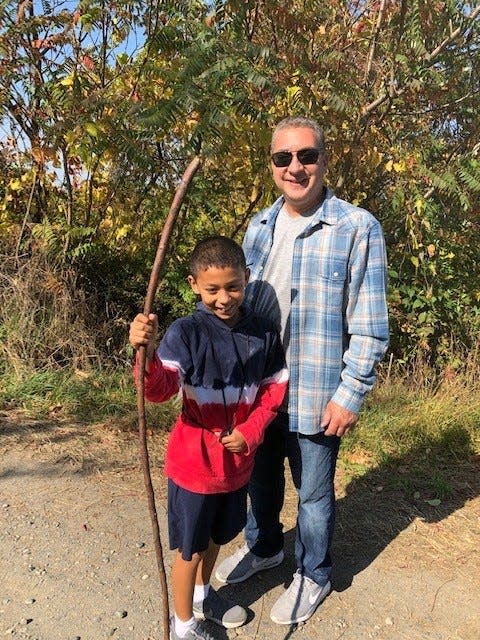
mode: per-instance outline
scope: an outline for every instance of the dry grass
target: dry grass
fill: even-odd
[[[95,341],[96,337],[86,328],[92,325],[92,305],[76,282],[76,272],[69,267],[52,264],[41,252],[21,258],[6,255],[0,256],[2,267],[0,274],[0,325],[3,338],[0,342],[0,361],[7,362],[12,374],[20,378],[24,372],[68,365],[74,368],[87,368],[94,364],[100,364]]]

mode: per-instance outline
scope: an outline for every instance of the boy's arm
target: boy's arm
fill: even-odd
[[[243,436],[247,445],[246,455],[253,453],[263,440],[265,429],[275,417],[283,401],[288,386],[288,373],[285,363],[285,357],[279,334],[274,331],[271,347],[268,355],[263,379],[261,383],[247,420],[235,427]]]
[[[156,314],[150,314],[148,317],[143,314],[138,314],[132,322],[130,326],[129,337],[130,344],[137,350],[141,346],[146,346],[145,389],[145,398],[151,402],[162,402],[168,400],[177,393],[180,387],[180,379],[178,370],[175,368],[170,369],[163,365],[155,349],[155,339],[158,329],[158,320]],[[136,382],[138,382],[139,354],[137,353],[133,371]]]
[[[288,382],[285,369],[284,373],[285,377],[274,381],[263,383],[259,390],[251,411],[246,421],[234,427],[242,434],[247,446],[246,455],[252,454],[263,441],[265,430],[275,417],[285,395]]]
[[[148,366],[145,372],[145,398],[149,401],[155,403],[163,402],[168,400],[178,393],[180,386],[180,382],[178,370],[166,368],[163,364],[155,351],[152,358],[147,360]],[[137,352],[136,359],[133,371],[135,380],[138,384],[139,356]]]
[[[154,358],[156,337],[158,330],[158,317],[154,314],[150,314],[147,316],[142,313],[138,313],[130,324],[129,337],[129,341],[133,348],[137,350],[142,346],[146,346],[146,370],[148,371]]]

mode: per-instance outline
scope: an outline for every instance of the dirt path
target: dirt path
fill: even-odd
[[[17,414],[0,414],[0,636],[33,640],[162,640],[161,603],[150,525],[138,461],[136,436],[124,425],[87,427],[54,422],[30,423]],[[334,591],[309,622],[292,629],[276,625],[269,620],[269,609],[294,570],[292,555],[295,496],[290,488],[284,514],[287,560],[280,568],[256,576],[238,587],[222,587],[223,593],[250,609],[248,623],[240,629],[219,633],[219,639],[272,640],[361,640],[369,638],[403,640],[480,640],[480,492],[478,468],[471,478],[463,478],[450,502],[435,506],[407,502],[398,493],[383,491],[381,475],[372,475],[361,482],[347,484],[339,468],[339,511],[335,547],[336,571],[333,582]],[[165,494],[161,466],[163,435],[154,435],[150,441],[158,510],[165,542]],[[231,547],[241,544],[240,538]]]

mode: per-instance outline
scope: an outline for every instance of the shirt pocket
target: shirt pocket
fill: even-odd
[[[319,265],[317,273],[317,285],[319,307],[323,307],[325,314],[338,314],[342,312],[345,307],[345,298],[347,275],[347,266],[344,261],[336,259],[331,259]]]
[[[320,263],[318,270],[318,276],[325,279],[334,286],[343,286],[346,279],[347,267],[345,262],[337,259],[338,260],[330,260]]]

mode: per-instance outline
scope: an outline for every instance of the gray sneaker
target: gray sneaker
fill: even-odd
[[[201,622],[197,621],[194,627],[189,630],[186,636],[182,639],[179,638],[175,631],[175,627],[174,618],[171,618],[170,623],[170,640],[214,640],[218,640],[205,629]]]
[[[308,577],[301,575],[298,571],[294,574],[292,583],[273,605],[270,616],[273,621],[279,624],[288,625],[303,622],[312,616],[318,606],[327,596],[331,590],[331,585],[329,581],[323,586],[318,585]]]
[[[246,544],[233,554],[225,559],[216,569],[215,576],[219,582],[233,584],[242,582],[251,576],[260,571],[274,567],[280,564],[284,558],[284,552],[282,551],[272,557],[263,558],[255,555],[251,552]]]
[[[239,605],[234,605],[220,596],[211,586],[207,596],[201,603],[193,603],[193,612],[195,617],[199,619],[212,621],[226,628],[233,628],[238,627],[244,624],[247,618],[247,611]]]

